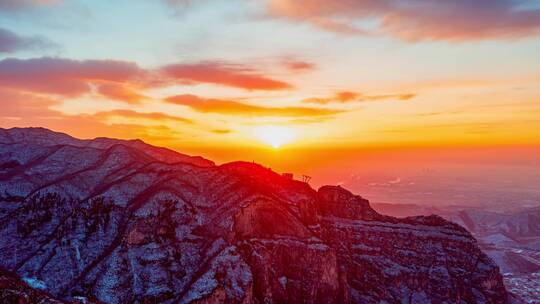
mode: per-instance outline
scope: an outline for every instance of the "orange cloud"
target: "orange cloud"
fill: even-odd
[[[415,95],[417,94],[410,93],[406,93],[404,94],[398,94],[382,95],[362,96],[360,98],[361,101],[374,101],[378,100],[391,99],[403,101],[409,100],[417,96]]]
[[[376,95],[364,95],[360,93],[353,92],[347,91],[337,92],[334,96],[323,98],[310,98],[302,100],[302,102],[307,103],[321,104],[336,103],[362,102],[368,101],[387,100],[408,100],[413,98],[417,95],[411,93],[403,94],[398,94]]]
[[[232,130],[226,129],[217,129],[210,131],[217,134],[228,134],[232,132]]]
[[[148,98],[141,94],[140,94],[124,85],[113,83],[106,83],[98,86],[97,92],[101,95],[110,98],[110,99],[123,101],[127,103],[134,104],[138,104],[142,100]]]
[[[284,64],[286,68],[292,71],[307,71],[315,69],[315,64],[309,62],[297,60],[286,60],[285,59]]]
[[[174,79],[179,80],[185,83],[207,83],[216,84],[238,88],[249,90],[280,90],[293,88],[291,84],[272,79],[252,69],[242,65],[222,63],[223,62],[202,62],[204,63],[182,64],[173,64],[165,66],[161,70],[164,74]]]
[[[255,116],[281,116],[285,117],[310,116],[324,116],[333,115],[342,112],[338,110],[317,108],[301,107],[265,107],[242,103],[237,101],[216,99],[205,99],[192,95],[178,95],[167,98],[166,101],[173,104],[187,106],[198,112],[207,113],[214,113],[228,115]]]
[[[343,92],[338,92],[335,97],[336,99],[337,100],[341,102],[347,102],[352,101],[358,98],[361,94],[353,92],[347,91],[341,91]]]
[[[48,109],[49,107],[58,104],[59,101],[50,98],[9,90],[0,90],[0,99],[2,103],[0,114],[0,118],[17,120],[25,118],[34,118],[55,116],[59,113]]]
[[[384,1],[376,0],[336,0],[332,1],[318,0],[297,1],[293,0],[269,0],[268,13],[273,16],[309,23],[329,31],[350,34],[387,34],[406,41],[440,40],[449,41],[465,41],[499,39],[511,39],[534,36],[540,34],[540,9],[523,7],[521,1],[507,0],[466,0],[446,1],[388,0]],[[363,19],[367,20],[376,18],[379,22],[375,30],[365,29],[357,26],[358,20]]]
[[[192,124],[193,122],[192,120],[182,117],[174,116],[159,112],[139,112],[131,110],[123,110],[117,109],[119,110],[113,110],[109,111],[99,112],[91,116],[93,116],[100,119],[104,119],[112,117],[119,117],[134,118],[154,120],[161,121],[167,120],[185,123]]]

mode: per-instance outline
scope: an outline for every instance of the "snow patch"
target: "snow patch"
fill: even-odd
[[[31,287],[35,289],[44,290],[48,289],[47,288],[46,283],[36,278],[24,277],[21,279]]]
[[[283,276],[278,279],[278,280],[283,289],[286,289],[286,286],[288,281],[287,277]]]

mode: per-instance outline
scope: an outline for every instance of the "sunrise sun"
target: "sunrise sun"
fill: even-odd
[[[255,132],[256,137],[265,143],[271,146],[276,149],[279,148],[284,144],[286,144],[294,140],[295,136],[294,132],[291,128],[280,126],[263,126],[256,129]]]

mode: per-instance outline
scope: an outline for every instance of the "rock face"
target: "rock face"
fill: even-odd
[[[42,129],[0,129],[0,266],[23,277],[38,279],[49,294],[64,300],[84,297],[108,303],[486,303],[507,303],[507,294],[497,267],[477,246],[475,239],[462,227],[435,216],[398,219],[376,213],[366,200],[340,187],[326,186],[316,191],[304,183],[283,178],[270,170],[256,164],[239,162],[216,166],[212,162],[147,145],[141,142],[106,139],[84,141]]]

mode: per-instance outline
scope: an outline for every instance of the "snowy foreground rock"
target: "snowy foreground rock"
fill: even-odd
[[[39,286],[38,290],[64,301],[86,301],[112,303],[473,303],[508,303],[507,294],[498,267],[478,247],[475,239],[462,227],[437,216],[398,218],[381,215],[371,208],[368,201],[340,187],[325,186],[316,191],[304,183],[287,179],[257,164],[239,162],[216,166],[210,161],[151,146],[139,141],[125,141],[110,139],[80,140],[44,129],[0,129],[0,267],[23,278],[19,282],[29,288]],[[5,291],[0,283],[0,297]]]

